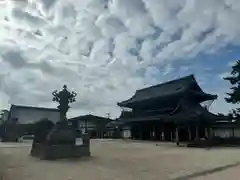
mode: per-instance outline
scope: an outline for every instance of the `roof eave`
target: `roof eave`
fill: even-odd
[[[159,97],[153,97],[139,100],[135,100],[131,99],[130,101],[130,99],[125,101],[123,101],[119,103],[117,103],[118,106],[123,107],[133,108],[135,105],[140,103],[147,102],[155,100],[158,100],[160,102],[167,100],[167,99],[172,97],[176,98],[175,97],[184,95],[184,92],[186,91],[180,91],[182,92],[178,92],[174,94],[167,95],[163,97],[157,96]]]

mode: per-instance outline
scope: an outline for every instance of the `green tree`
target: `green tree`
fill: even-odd
[[[240,102],[240,60],[238,60],[232,67],[232,69],[229,76],[228,77],[224,77],[224,81],[225,80],[229,81],[232,86],[231,88],[231,92],[227,93],[227,97],[225,98],[226,102],[234,104],[239,104]],[[235,117],[239,117],[240,109],[240,108],[235,109],[237,110],[232,110],[231,114]]]
[[[4,120],[3,117],[4,113],[3,110],[0,110],[0,124],[2,124]]]

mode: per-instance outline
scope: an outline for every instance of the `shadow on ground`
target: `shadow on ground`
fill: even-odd
[[[240,165],[240,162],[239,162],[232,164],[228,165],[215,168],[199,172],[194,173],[189,175],[178,177],[171,180],[190,180],[190,179],[199,177],[204,176],[215,173],[221,171]]]

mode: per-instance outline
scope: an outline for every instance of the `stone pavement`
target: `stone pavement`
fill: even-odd
[[[193,180],[240,180],[240,149],[234,148],[222,148],[206,150],[207,149],[182,148],[169,143],[163,143],[143,142],[136,142],[117,140],[91,140],[92,150],[92,157],[75,160],[43,161],[28,156],[30,149],[30,142],[0,144],[0,148],[1,156],[7,157],[7,170],[8,179],[31,180],[77,180],[81,179],[86,180]]]

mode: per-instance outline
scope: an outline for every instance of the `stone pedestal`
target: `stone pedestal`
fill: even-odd
[[[68,125],[67,121],[61,121],[63,122],[58,122],[49,133],[46,140],[47,145],[75,145],[76,143],[76,131],[71,127],[73,126]]]
[[[41,143],[33,143],[31,153],[32,156],[38,157],[41,159],[50,160],[54,160],[62,158],[76,158],[90,156],[90,139],[88,134],[83,134],[82,138],[83,144],[81,145],[76,145],[76,133],[74,129],[65,122],[60,122],[54,126],[47,136],[46,141]]]

